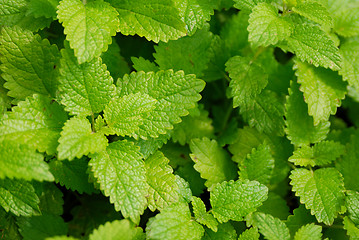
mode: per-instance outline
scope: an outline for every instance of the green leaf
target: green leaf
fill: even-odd
[[[40,17],[51,18],[55,20],[57,17],[57,12],[56,14],[57,7],[59,3],[59,0],[30,0],[29,3],[28,8],[27,15],[32,15],[37,18]]]
[[[218,228],[218,223],[216,219],[210,214],[206,211],[206,207],[202,200],[200,198],[196,197],[192,197],[192,201],[191,201],[193,208],[193,210],[196,221],[204,225],[205,225],[212,230],[212,231],[217,232]]]
[[[247,229],[243,232],[241,234],[238,239],[239,240],[259,240],[260,234],[258,233],[258,229],[255,227],[251,227],[253,228]]]
[[[131,57],[131,61],[133,62],[133,68],[137,71],[152,72],[150,71],[155,72],[159,71],[159,68],[155,63],[141,57],[135,58],[137,57]]]
[[[348,41],[341,44],[340,48],[340,52],[343,58],[342,67],[340,71],[339,69],[339,74],[343,76],[343,80],[348,82],[349,85],[354,87],[357,90],[359,90],[359,43],[356,41]]]
[[[331,114],[335,114],[337,109],[341,104],[341,100],[345,98],[346,90],[346,84],[342,80],[338,74],[330,70],[322,68],[316,68],[308,64],[297,61],[294,67],[298,80],[301,85],[300,89],[304,94],[305,101],[308,105],[308,112],[310,116],[313,116],[314,121],[314,125],[318,125],[320,122],[327,121]]]
[[[215,185],[213,189],[210,194],[210,201],[212,208],[212,212],[214,216],[220,223],[229,221],[230,220],[238,221],[242,221],[244,217],[253,212],[267,199],[268,188],[256,181],[242,180],[238,180],[236,181],[231,181],[227,182],[225,181],[219,184]]]
[[[142,37],[144,36],[147,40],[157,42],[162,41],[166,42],[169,40],[175,40],[182,36],[186,35],[187,31],[185,27],[185,23],[181,21],[181,18],[177,9],[171,0],[163,0],[159,2],[158,0],[143,0],[133,1],[111,0],[111,4],[116,8],[119,14],[120,26],[120,32],[125,35],[132,35],[136,34]]]
[[[68,189],[70,189],[73,191],[77,191],[81,194],[84,192],[90,194],[94,191],[93,184],[88,181],[89,176],[86,172],[88,167],[88,162],[85,158],[75,159],[72,161],[68,161],[66,160],[62,161],[54,160],[49,163],[51,173],[55,176],[55,182],[61,184],[59,185],[64,186]]]
[[[272,175],[275,164],[275,162],[271,154],[271,150],[269,146],[264,143],[257,148],[252,150],[252,151],[243,162],[242,161],[239,165],[240,172],[239,173],[241,178],[246,179],[252,180],[256,180],[263,184],[268,184],[270,179]]]
[[[353,221],[354,224],[359,225],[359,193],[357,192],[348,192],[345,202],[348,213],[349,218]]]
[[[116,220],[112,222],[107,222],[106,224],[102,225],[97,229],[95,229],[91,235],[90,234],[89,240],[100,240],[104,239],[109,240],[136,240],[145,239],[145,237],[142,228],[138,227],[137,227],[131,222],[127,219],[124,219],[120,220]]]
[[[47,39],[42,40],[39,35],[33,35],[31,31],[22,29],[16,26],[11,28],[7,27],[2,28],[0,40],[0,54],[2,77],[6,80],[5,87],[10,90],[7,95],[23,101],[27,96],[31,96],[36,93],[46,95],[50,95],[55,96],[57,88],[57,78],[58,72],[57,68],[60,56],[57,48],[55,45],[51,45]]]
[[[230,95],[233,99],[233,107],[243,106],[246,105],[246,102],[256,98],[262,91],[266,86],[268,82],[268,77],[264,70],[260,65],[255,62],[252,62],[251,59],[239,56],[236,56],[229,59],[226,64],[226,71],[228,72],[231,79],[229,86],[231,88]]]
[[[248,41],[252,43],[255,47],[260,46],[266,47],[270,45],[274,45],[283,40],[287,39],[291,34],[292,28],[291,23],[280,17],[278,13],[278,9],[272,5],[264,2],[258,4],[253,8],[249,18],[249,23],[248,30],[249,34]]]
[[[61,52],[62,56],[60,71],[61,75],[59,79],[60,84],[59,89],[60,91],[61,103],[66,106],[65,109],[75,115],[82,115],[86,116],[101,112],[110,101],[115,92],[115,87],[113,84],[113,80],[109,73],[106,69],[106,65],[102,64],[101,58],[95,58],[90,62],[79,65],[73,54],[73,50],[70,49],[66,42],[65,47]]]
[[[69,236],[55,236],[53,237],[48,237],[44,240],[78,240],[78,238],[76,238]]]
[[[260,233],[267,239],[274,240],[289,240],[290,236],[289,231],[285,224],[279,219],[275,218],[271,215],[258,212],[253,215],[253,221],[255,222],[252,224],[258,228]]]
[[[275,193],[271,192],[268,193],[268,199],[262,203],[264,204],[258,208],[258,211],[263,213],[272,215],[274,217],[278,218],[282,220],[286,220],[289,214],[289,208],[285,199]]]
[[[55,153],[58,145],[58,139],[60,136],[61,129],[68,117],[66,113],[58,103],[45,96],[35,94],[31,97],[28,97],[25,101],[19,102],[17,106],[13,107],[12,112],[8,112],[3,117],[0,123],[0,140],[11,140],[23,144],[25,144],[32,148],[36,149],[41,152],[45,152],[51,155]]]
[[[311,143],[316,143],[326,138],[329,131],[330,123],[329,121],[322,122],[314,126],[313,117],[308,115],[308,106],[304,100],[303,93],[299,91],[299,84],[293,80],[291,83],[291,88],[287,91],[289,91],[289,96],[287,96],[286,106],[286,112],[285,117],[286,127],[285,131],[289,140],[291,140],[292,144],[299,146],[309,145]]]
[[[341,175],[335,168],[324,168],[313,171],[315,172],[305,169],[297,169],[292,171],[290,177],[291,181],[290,183],[293,187],[293,191],[296,192],[296,196],[300,196],[300,202],[305,204],[306,208],[311,210],[311,213],[316,216],[318,222],[323,222],[328,225],[331,225],[341,208],[344,202],[344,183]]]
[[[108,3],[103,1],[93,1],[89,2],[84,5],[80,0],[62,0],[57,11],[59,22],[62,23],[65,29],[66,38],[70,43],[71,48],[75,50],[75,55],[79,63],[89,62],[94,58],[100,57],[101,53],[107,50],[108,46],[112,41],[111,36],[114,36],[119,29],[119,19],[117,18],[118,14],[116,10]]]
[[[314,224],[315,223],[313,223],[302,226],[298,231],[297,231],[294,237],[294,240],[320,240],[322,239],[322,235],[321,230],[322,232],[322,227]]]
[[[316,67],[321,66],[325,68],[329,68],[333,70],[339,70],[341,66],[341,57],[338,49],[335,45],[333,41],[328,37],[326,33],[317,26],[306,24],[297,24],[291,36],[287,39],[289,48],[292,49],[297,56],[301,61],[306,61],[312,64]]]
[[[48,181],[53,181],[54,179],[53,175],[49,172],[49,167],[45,161],[44,163],[44,156],[36,152],[35,150],[28,146],[14,141],[4,140],[0,142],[0,178],[18,178],[27,180]]]
[[[201,240],[237,240],[237,233],[235,229],[232,225],[231,223],[227,222],[228,223],[223,223],[218,225],[218,230],[215,232],[212,230],[208,228],[205,228],[205,232],[204,235]]]
[[[340,4],[344,7],[343,8],[335,14],[334,21],[334,31],[340,35],[346,37],[356,36],[359,35],[359,6],[357,2],[356,1],[352,1],[352,3],[346,4]]]
[[[3,239],[12,240],[16,240],[21,239],[21,236],[18,230],[18,226],[16,224],[16,218],[14,215],[6,213],[4,209],[2,207],[0,210],[0,222],[1,236]]]
[[[192,154],[189,155],[195,163],[194,168],[201,174],[201,178],[206,179],[205,185],[210,189],[216,184],[228,180],[233,180],[236,176],[236,168],[235,164],[231,160],[229,154],[222,148],[218,144],[215,140],[211,140],[207,138],[200,139],[192,139],[190,143],[190,147]]]
[[[166,207],[171,204],[178,201],[179,198],[178,193],[178,186],[176,182],[176,178],[173,174],[173,170],[169,164],[169,160],[164,156],[162,152],[158,151],[146,159],[145,163],[147,180],[146,180],[149,186],[148,194],[147,198],[148,206],[151,211],[155,211],[157,208],[160,212]]]
[[[351,240],[355,240],[359,239],[359,229],[346,215],[343,219],[344,229],[347,230],[347,235],[349,235]]]
[[[325,26],[332,27],[333,27],[333,19],[328,11],[326,7],[324,7],[321,3],[314,1],[300,1],[296,6],[292,8],[293,12],[295,12],[315,22]]]
[[[315,217],[311,215],[310,211],[306,209],[304,205],[301,204],[298,208],[294,209],[293,214],[288,217],[286,223],[287,226],[290,231],[291,236],[295,236],[293,235],[304,225],[310,224],[311,223],[315,223],[316,221]]]
[[[143,161],[138,149],[132,142],[128,142],[124,140],[111,143],[106,149],[101,152],[94,154],[89,164],[94,175],[100,185],[101,190],[103,191],[105,196],[110,196],[110,203],[114,203],[116,211],[120,211],[125,218],[130,217],[133,222],[138,223],[141,215],[146,207],[147,202],[145,197],[148,191],[148,186],[146,182],[146,173],[145,164]]]
[[[38,205],[39,203],[39,199],[35,192],[35,190],[30,183],[23,180],[11,180],[6,178],[4,179],[0,179],[0,205],[4,208],[6,212],[10,212],[17,216],[29,216],[36,215],[40,214],[40,210]]]
[[[126,95],[120,98],[116,98],[111,101],[106,107],[104,111],[104,117],[107,123],[111,130],[113,130],[115,134],[122,136],[128,135],[131,136],[131,134],[139,129],[139,126],[143,124],[144,120],[148,115],[148,113],[155,109],[155,105],[157,101],[148,95],[137,92],[139,93]]]
[[[42,213],[46,212],[51,214],[58,215],[62,215],[64,211],[63,212],[63,207],[64,203],[63,194],[59,188],[52,182],[33,182],[33,185],[35,189],[35,191],[38,196],[40,200],[40,202],[39,207]]]
[[[171,205],[166,208],[149,221],[146,228],[147,235],[146,236],[147,239],[164,239],[169,240],[186,239],[190,240],[201,239],[204,232],[203,227],[195,221],[191,220],[191,214],[188,205],[185,203],[180,202]]]
[[[234,7],[241,10],[242,11],[249,12],[258,4],[264,2],[271,2],[268,0],[234,0]]]
[[[201,99],[199,92],[203,90],[205,83],[201,79],[196,79],[194,75],[185,75],[183,71],[173,72],[171,69],[166,71],[152,72],[145,73],[143,72],[133,72],[129,75],[125,75],[123,79],[119,79],[117,83],[120,97],[133,93],[133,94],[138,93],[147,94],[151,97],[157,100],[154,111],[150,112],[148,117],[144,121],[139,130],[133,136],[137,138],[138,136],[145,139],[149,137],[157,137],[161,134],[165,134],[168,130],[173,128],[173,124],[179,123],[181,121],[180,117],[188,114],[187,110],[196,107],[196,102]]]
[[[345,148],[344,146],[337,142],[331,141],[323,141],[318,143],[311,147],[304,145],[300,148],[296,149],[293,154],[289,159],[289,161],[294,163],[294,164],[306,167],[307,166],[312,166],[310,167],[328,165],[339,157],[344,154]]]
[[[61,137],[59,138],[58,155],[58,159],[62,160],[65,159],[72,160],[75,158],[79,158],[90,153],[94,153],[102,151],[108,145],[108,141],[106,137],[101,133],[92,131],[90,122],[84,118],[73,117],[66,122],[61,133]]]

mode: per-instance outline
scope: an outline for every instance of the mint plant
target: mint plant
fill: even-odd
[[[359,239],[359,234],[359,114],[359,2],[355,0],[135,0],[0,0],[0,207],[0,239],[51,240],[98,239],[174,239],[265,239],[274,240]]]

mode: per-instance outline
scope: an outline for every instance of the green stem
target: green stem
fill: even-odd
[[[267,48],[265,47],[258,47],[257,50],[254,55],[249,64],[251,64],[257,59],[260,54],[264,52]]]

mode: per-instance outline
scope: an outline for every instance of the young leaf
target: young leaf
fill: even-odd
[[[260,235],[257,228],[255,227],[251,227],[253,228],[247,229],[243,232],[241,234],[238,239],[239,240],[259,240]]]
[[[149,187],[147,200],[148,202],[148,206],[151,211],[155,211],[157,208],[160,212],[166,207],[171,204],[178,201],[179,197],[177,192],[179,187],[176,182],[176,178],[173,174],[173,169],[169,165],[169,160],[159,151],[158,151],[146,159],[145,163],[147,180]]]
[[[253,214],[253,225],[257,227],[258,228],[260,233],[267,239],[276,240],[289,240],[290,236],[289,231],[285,224],[279,219],[274,217],[269,214],[266,214],[258,212]]]
[[[212,229],[206,228],[204,229],[205,231],[204,235],[201,240],[237,240],[237,233],[235,229],[232,225],[232,224],[228,222],[226,223],[218,224],[218,229],[215,233]]]
[[[347,230],[347,235],[349,235],[351,240],[358,239],[359,237],[359,229],[346,215],[343,219],[344,229]]]
[[[349,192],[345,202],[346,203],[346,207],[348,211],[349,218],[353,221],[354,224],[359,225],[359,193],[357,192]]]
[[[40,201],[38,197],[35,192],[35,190],[32,185],[28,182],[21,180],[11,180],[6,178],[4,179],[0,179],[0,205],[4,208],[6,212],[10,212],[17,216],[25,216],[27,217],[40,214],[40,210],[38,205]]]
[[[218,228],[218,223],[216,219],[210,214],[206,211],[206,208],[203,202],[200,198],[194,197],[192,197],[192,201],[191,201],[193,208],[193,210],[196,221],[204,225],[205,225],[212,230],[212,231],[217,232]]]
[[[5,87],[10,90],[7,95],[23,101],[27,96],[31,96],[36,93],[39,94],[56,96],[55,95],[57,88],[57,78],[58,72],[57,68],[60,56],[57,47],[54,45],[50,45],[49,40],[42,40],[39,35],[33,35],[31,31],[20,29],[22,28],[16,26],[11,28],[7,27],[2,28],[0,40],[0,54],[2,77],[6,80]]]
[[[145,59],[142,57],[137,58],[135,57],[131,57],[131,61],[133,62],[133,68],[137,71],[152,72],[156,72],[160,70],[158,66],[153,62],[152,62],[149,60]]]
[[[359,45],[358,41],[348,41],[341,44],[340,48],[340,52],[343,58],[342,67],[340,71],[339,69],[339,74],[343,76],[343,80],[347,81],[349,85],[354,87],[358,92],[359,88]]]
[[[172,1],[168,0],[163,0],[159,2],[156,0],[142,0],[132,1],[110,0],[111,4],[116,8],[119,14],[120,26],[120,32],[125,35],[132,35],[136,34],[142,37],[146,37],[147,40],[157,42],[162,41],[166,42],[169,40],[174,40],[186,35],[187,31],[185,27],[185,23],[181,21],[181,18],[177,9]]]
[[[139,152],[137,147],[132,143],[124,140],[111,143],[106,149],[101,152],[94,154],[89,164],[94,175],[100,185],[101,190],[105,193],[103,194],[110,197],[110,202],[114,203],[116,211],[121,211],[122,215],[126,218],[130,217],[133,222],[138,223],[141,215],[146,207],[147,202],[145,197],[148,191],[148,186],[146,182],[146,172],[145,165]]]
[[[138,227],[137,227],[131,222],[127,219],[124,219],[120,220],[116,220],[112,222],[107,222],[106,224],[102,225],[97,229],[96,228],[90,236],[89,235],[89,240],[100,240],[104,239],[109,240],[137,240],[144,239],[144,234],[142,228]]]
[[[84,5],[80,0],[62,0],[57,11],[59,22],[62,23],[65,29],[66,38],[70,43],[71,48],[75,50],[75,56],[77,57],[78,63],[90,62],[92,59],[100,56],[102,52],[106,51],[108,46],[112,41],[111,37],[114,36],[119,29],[119,20],[117,11],[106,2],[102,1],[93,1],[89,2]]]
[[[191,152],[190,156],[195,163],[194,168],[200,173],[202,178],[207,180],[205,184],[210,190],[217,183],[234,179],[236,176],[236,168],[235,164],[231,160],[229,154],[222,148],[218,144],[215,140],[211,140],[207,138],[200,139],[192,139],[190,143]]]
[[[289,96],[287,96],[286,106],[286,115],[285,113],[286,121],[286,129],[285,129],[288,139],[291,140],[291,143],[298,146],[302,146],[307,145],[311,143],[316,143],[326,138],[329,131],[330,121],[322,122],[314,126],[313,117],[308,115],[308,106],[304,100],[303,93],[299,91],[299,84],[293,80],[291,83],[291,88],[287,91],[289,91]]]
[[[95,58],[91,61],[83,64],[78,64],[76,58],[73,54],[73,50],[69,48],[68,44],[65,42],[65,48],[61,52],[62,55],[60,71],[61,75],[59,79],[60,84],[59,89],[60,91],[61,103],[66,106],[66,110],[75,115],[82,115],[86,116],[101,112],[110,101],[115,92],[115,86],[112,84],[113,80],[102,61],[101,58]]]
[[[328,37],[326,33],[317,26],[306,24],[297,24],[291,36],[287,39],[288,45],[294,52],[301,61],[306,61],[312,64],[316,67],[321,66],[325,68],[329,68],[333,70],[339,70],[341,66],[341,57],[338,49],[335,45],[333,41]]]
[[[94,153],[102,151],[108,145],[108,141],[106,137],[101,133],[97,133],[92,131],[90,122],[84,118],[73,117],[66,122],[61,133],[61,137],[59,138],[58,155],[58,159],[61,160],[67,159],[71,161],[75,158],[79,158],[90,153]]]
[[[312,1],[300,1],[296,6],[292,8],[293,12],[295,12],[315,22],[325,26],[332,27],[333,27],[333,20],[330,14],[326,8],[320,2]]]
[[[331,114],[335,114],[337,109],[341,104],[341,100],[345,98],[346,90],[346,84],[342,80],[338,74],[334,72],[327,69],[321,68],[316,68],[311,65],[297,61],[294,67],[298,80],[301,85],[300,90],[304,93],[305,101],[308,105],[308,112],[310,116],[313,116],[314,121],[314,125],[318,125],[320,122],[327,121]]]
[[[53,181],[54,179],[53,175],[49,172],[49,167],[45,161],[44,163],[44,156],[28,146],[14,141],[4,140],[0,142],[0,178],[18,178],[27,180],[48,181]]]
[[[199,92],[203,90],[205,83],[201,79],[196,79],[194,75],[185,75],[183,71],[173,72],[171,69],[166,71],[152,72],[145,73],[143,72],[133,72],[129,75],[126,75],[117,82],[119,94],[119,97],[133,93],[133,94],[138,93],[147,94],[151,97],[157,100],[155,110],[150,112],[148,117],[144,121],[139,130],[135,132],[134,137],[140,137],[145,139],[149,137],[157,137],[161,134],[165,134],[169,129],[173,128],[173,124],[179,123],[181,121],[180,117],[188,114],[187,110],[196,107],[196,102],[201,99]]]
[[[278,9],[274,6],[264,2],[263,3],[259,3],[253,8],[249,18],[249,23],[248,30],[249,34],[248,41],[252,43],[255,47],[262,46],[266,47],[270,45],[274,45],[283,40],[287,39],[291,35],[292,27],[290,23],[284,19],[279,17],[278,13]]]
[[[215,218],[221,223],[226,222],[230,220],[238,221],[242,221],[244,217],[253,212],[267,199],[268,188],[256,181],[242,180],[240,179],[236,181],[223,182],[214,186],[214,187],[210,194],[210,201],[212,208],[212,212]]]
[[[322,232],[322,227],[314,224],[315,223],[313,223],[302,226],[298,231],[297,231],[294,237],[294,240],[320,240],[322,239],[322,235],[321,230]]]
[[[189,209],[188,204],[181,202],[170,205],[166,208],[149,221],[146,228],[147,236],[146,234],[147,239],[165,239],[169,240],[186,239],[190,240],[201,239],[204,232],[203,227],[195,221],[191,220],[191,214]]]
[[[297,169],[292,171],[290,177],[291,181],[290,183],[293,187],[293,191],[300,197],[300,201],[305,204],[306,208],[310,209],[312,214],[316,216],[318,222],[323,222],[328,225],[331,225],[334,221],[334,219],[340,210],[344,202],[344,185],[342,176],[335,168],[322,168],[313,172],[306,169]]]

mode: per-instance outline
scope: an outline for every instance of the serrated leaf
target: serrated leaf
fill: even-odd
[[[294,240],[320,240],[322,239],[322,235],[321,230],[322,232],[322,227],[314,224],[315,223],[313,223],[302,226],[298,231],[297,231],[294,237]]]
[[[46,152],[51,155],[55,153],[58,145],[58,139],[60,136],[61,129],[68,117],[66,113],[58,103],[45,96],[35,94],[31,97],[28,97],[25,101],[19,102],[17,106],[13,107],[12,112],[7,112],[0,122],[0,140],[11,140],[23,144],[25,144],[41,152]]]
[[[297,169],[292,171],[289,177],[291,180],[290,184],[293,186],[293,190],[300,199],[301,203],[305,204],[306,208],[311,210],[311,213],[316,216],[318,222],[323,222],[328,225],[331,225],[341,208],[344,202],[344,183],[341,175],[335,168],[324,168],[313,171],[315,172],[305,169]]]
[[[342,5],[342,9],[341,9],[335,13],[334,20],[334,31],[340,35],[346,37],[356,36],[359,35],[359,6],[356,1],[352,1],[351,3],[347,4],[340,4]]]
[[[231,79],[229,86],[231,89],[230,96],[233,97],[233,107],[244,106],[248,100],[253,99],[261,93],[266,86],[268,82],[268,76],[260,65],[255,62],[252,62],[251,59],[239,56],[236,56],[229,59],[226,64],[226,71],[228,72]]]
[[[345,98],[346,90],[346,84],[342,80],[338,74],[330,70],[322,68],[316,68],[308,64],[297,61],[294,67],[298,80],[301,85],[300,89],[303,93],[305,102],[308,104],[308,112],[310,116],[313,116],[314,121],[314,125],[318,125],[320,122],[327,121],[331,114],[335,114],[337,109],[341,104],[341,100]]]
[[[38,205],[39,203],[39,199],[35,192],[35,190],[30,183],[23,180],[11,180],[6,178],[4,179],[0,179],[0,205],[4,208],[6,212],[10,212],[17,216],[27,216],[27,217],[40,214],[40,210]]]
[[[169,164],[169,160],[164,156],[162,152],[158,151],[145,160],[146,174],[147,178],[147,182],[149,186],[147,201],[148,201],[148,206],[151,211],[155,211],[157,209],[160,211],[172,203],[177,202],[179,198],[177,190],[178,190],[178,186],[176,182],[176,178],[173,174],[173,170]]]
[[[147,202],[145,197],[148,191],[148,186],[146,182],[146,173],[145,164],[142,159],[142,156],[139,152],[138,148],[131,142],[123,141],[112,142],[106,149],[101,152],[94,154],[89,164],[93,173],[105,195],[110,197],[110,202],[114,203],[116,211],[120,211],[125,218],[130,217],[133,222],[138,223],[141,215],[146,207]]]
[[[73,54],[73,50],[69,48],[68,44],[65,42],[65,48],[61,52],[62,55],[59,82],[59,86],[61,102],[65,107],[66,110],[75,115],[82,115],[86,116],[101,112],[110,101],[115,92],[115,87],[113,84],[113,80],[109,73],[106,69],[106,65],[102,64],[101,58],[95,58],[91,61],[83,64],[78,64],[76,58]]]
[[[183,71],[173,72],[171,69],[166,71],[152,72],[145,73],[143,72],[133,72],[129,75],[125,75],[123,79],[121,79],[117,82],[119,95],[121,97],[125,95],[138,93],[147,94],[151,97],[157,100],[154,111],[150,112],[148,117],[144,121],[139,130],[133,136],[137,138],[140,137],[145,139],[149,137],[157,137],[161,134],[165,134],[168,130],[173,128],[173,124],[179,123],[182,120],[179,118],[188,114],[187,110],[195,107],[197,102],[202,98],[199,92],[203,90],[205,84],[201,79],[196,79],[194,75],[185,75]]]
[[[266,214],[258,212],[253,214],[253,219],[254,223],[252,224],[255,226],[259,229],[259,231],[266,239],[273,240],[289,240],[290,236],[288,228],[286,226],[280,219],[276,218],[269,214]]]
[[[247,229],[243,232],[241,234],[238,239],[239,240],[259,240],[260,235],[257,228],[255,227],[251,227],[253,228]]]
[[[61,133],[61,137],[59,138],[58,155],[58,159],[61,160],[67,159],[71,161],[75,158],[79,158],[90,153],[94,153],[99,152],[105,149],[108,144],[108,140],[102,133],[98,132],[93,132],[90,122],[86,118],[81,118],[73,117],[66,122]]]
[[[218,228],[218,223],[216,219],[210,214],[206,211],[206,207],[202,200],[200,198],[196,197],[192,197],[192,201],[191,202],[193,207],[193,211],[196,221],[204,225],[205,225],[212,230],[212,231],[217,232]]]
[[[289,159],[289,161],[294,163],[294,164],[307,167],[308,166],[314,167],[315,166],[323,166],[328,164],[335,160],[339,157],[344,154],[345,148],[344,146],[337,142],[331,141],[323,141],[318,143],[311,147],[304,145],[300,148],[296,149],[293,154]]]
[[[303,93],[299,91],[299,84],[293,80],[291,83],[291,88],[287,91],[289,91],[289,95],[286,102],[286,112],[285,117],[286,127],[285,131],[289,140],[291,140],[292,144],[299,146],[309,145],[311,143],[316,143],[326,138],[329,131],[330,123],[329,121],[322,122],[316,125],[314,125],[313,117],[308,115],[308,106],[304,100]]]
[[[0,68],[3,73],[2,76],[6,81],[4,86],[9,90],[8,95],[19,100],[24,100],[27,96],[31,96],[36,93],[46,95],[50,95],[54,96],[57,88],[57,79],[58,71],[56,67],[58,64],[60,55],[56,45],[51,45],[47,39],[42,40],[39,35],[33,35],[31,31],[27,30],[24,30],[17,26],[13,27],[5,27],[1,29],[0,46],[0,59],[2,63]]]
[[[253,212],[267,199],[268,188],[256,181],[242,180],[238,180],[236,181],[231,181],[227,182],[225,181],[219,184],[215,185],[213,189],[210,194],[210,201],[212,208],[212,212],[214,216],[220,223],[229,221],[230,220],[238,221],[242,221],[244,217]]]
[[[187,34],[184,21],[183,23],[180,16],[173,2],[169,0],[139,0],[135,2],[131,1],[111,0],[111,4],[116,8],[119,14],[120,26],[120,32],[125,35],[134,35],[136,34],[142,37],[144,36],[147,40],[157,42],[162,41],[166,42],[169,40],[175,40]]]
[[[355,240],[359,239],[359,229],[346,215],[343,219],[344,228],[347,232],[347,236],[348,234],[351,240]]]
[[[200,139],[192,139],[190,143],[190,147],[192,154],[189,155],[195,163],[194,168],[201,174],[201,178],[206,179],[205,185],[210,189],[217,183],[234,179],[236,176],[236,166],[231,160],[229,155],[223,148],[219,146],[216,140],[211,140],[207,138]]]
[[[65,186],[67,189],[71,189],[73,191],[77,191],[81,194],[84,192],[90,194],[94,191],[93,184],[88,181],[89,176],[86,172],[88,167],[88,162],[84,157],[79,159],[75,159],[71,161],[66,160],[62,161],[54,160],[49,163],[51,173],[54,175],[56,183],[60,183],[61,186]]]
[[[333,41],[328,37],[326,33],[317,26],[306,24],[297,24],[291,36],[287,39],[288,45],[294,52],[301,61],[306,61],[312,64],[316,67],[321,66],[325,68],[329,68],[333,70],[339,70],[341,67],[341,57],[338,49],[335,45]]]
[[[237,240],[237,233],[235,229],[232,225],[232,224],[228,222],[226,223],[218,224],[218,230],[215,232],[212,230],[208,228],[205,228],[205,232],[204,235],[201,240]]]
[[[40,17],[42,17],[56,19],[57,15],[56,13],[57,7],[59,3],[59,0],[30,0],[29,3],[28,8],[27,15],[32,15],[37,18]]]
[[[21,239],[21,236],[18,230],[18,226],[16,224],[16,218],[14,215],[6,213],[4,209],[2,207],[0,210],[0,227],[2,231],[1,236],[3,239],[10,240],[16,240]]]
[[[339,71],[339,74],[343,76],[343,80],[348,82],[349,85],[354,87],[357,90],[359,90],[359,43],[356,41],[348,41],[341,44],[340,48],[340,52],[343,58],[342,67]]]
[[[200,224],[195,221],[191,220],[191,214],[188,205],[185,203],[180,202],[171,205],[166,208],[149,221],[146,228],[146,239],[162,239],[175,240],[180,239],[197,240],[201,239],[204,232],[203,228]]]
[[[255,47],[260,46],[266,47],[270,45],[274,45],[283,40],[287,39],[291,34],[292,28],[291,23],[280,17],[278,13],[278,9],[274,6],[264,2],[265,3],[259,3],[253,8],[249,18],[249,22],[248,31],[249,32],[248,41],[252,43]]]
[[[155,72],[159,71],[159,67],[153,62],[147,59],[145,59],[142,57],[137,57],[139,58],[133,57],[131,57],[131,61],[133,62],[133,68],[137,71],[151,72],[151,71]]]
[[[113,99],[106,107],[104,111],[104,117],[107,123],[111,130],[113,130],[115,134],[122,136],[128,135],[131,136],[131,134],[139,129],[139,126],[143,124],[144,120],[148,115],[148,113],[155,109],[156,100],[146,94],[142,94],[139,92],[135,94],[124,95],[123,97]]]
[[[240,9],[242,11],[249,12],[258,4],[264,2],[271,2],[268,0],[234,0],[234,7]]]
[[[54,177],[49,170],[49,167],[45,161],[44,163],[44,156],[28,146],[14,141],[4,140],[0,142],[0,178],[11,178],[9,179],[17,178],[26,180],[49,181],[53,181]]]
[[[304,225],[312,223],[315,223],[316,221],[315,217],[311,215],[310,211],[306,209],[304,205],[301,204],[298,208],[294,209],[293,214],[288,217],[286,223],[287,226],[290,231],[291,236],[295,236],[294,235],[298,230],[300,228]]]
[[[107,222],[106,224],[102,225],[97,229],[96,228],[90,236],[89,235],[89,240],[100,240],[104,239],[109,240],[136,240],[145,239],[145,236],[142,229],[143,228],[137,227],[131,222],[127,219],[123,219],[121,220],[116,220],[112,222]]]
[[[333,25],[333,19],[325,6],[324,7],[321,3],[314,1],[302,1],[295,5],[296,6],[292,8],[293,12],[295,12],[315,22],[325,26],[332,27]]]
[[[348,213],[349,218],[353,221],[354,224],[359,225],[359,193],[357,192],[349,192],[347,195],[345,202]]]
[[[116,10],[108,3],[103,1],[93,1],[89,2],[85,5],[79,0],[62,0],[58,7],[57,16],[60,22],[65,28],[64,33],[66,34],[66,38],[70,43],[71,48],[75,49],[75,55],[79,63],[89,62],[94,58],[100,57],[101,53],[107,50],[108,46],[112,41],[111,37],[114,36],[119,29],[119,19],[117,18],[118,14]]]

